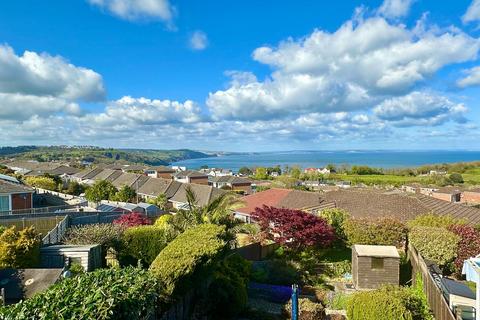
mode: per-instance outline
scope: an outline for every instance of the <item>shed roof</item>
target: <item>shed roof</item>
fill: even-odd
[[[355,252],[356,252],[358,256],[372,257],[391,258],[400,258],[398,251],[395,246],[368,245],[354,245],[353,248]]]
[[[445,278],[441,278],[441,283],[446,292],[449,294],[455,295],[468,298],[471,299],[475,299],[475,293],[465,284],[451,279]]]

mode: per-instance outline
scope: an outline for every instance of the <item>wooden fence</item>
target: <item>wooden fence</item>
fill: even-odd
[[[59,223],[42,238],[42,242],[44,245],[55,244],[59,243],[62,239],[65,234],[67,229],[69,225],[69,216],[67,215]]]
[[[437,285],[434,279],[428,269],[427,265],[424,260],[415,248],[410,243],[408,246],[408,256],[411,262],[413,280],[414,282],[417,275],[421,276],[423,281],[424,291],[427,297],[428,304],[433,313],[436,320],[456,320],[456,318],[444,296],[441,290]]]
[[[246,260],[255,261],[263,260],[269,255],[275,251],[279,246],[278,244],[274,243],[267,245],[263,245],[258,242],[254,243],[241,247],[237,248],[235,251]]]

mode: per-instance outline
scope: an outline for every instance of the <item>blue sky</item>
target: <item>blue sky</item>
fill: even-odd
[[[248,1],[104,0],[52,0],[46,2],[32,1],[3,1],[0,6],[0,145],[49,144],[84,144],[104,146],[169,149],[174,148],[190,148],[203,150],[256,151],[302,149],[479,149],[480,47],[480,0],[468,1],[395,0],[375,1]]]

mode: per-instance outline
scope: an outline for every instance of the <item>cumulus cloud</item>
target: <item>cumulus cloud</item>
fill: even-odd
[[[85,118],[85,122],[94,122],[99,125],[106,126],[118,125],[121,126],[131,126],[146,125],[148,126],[166,124],[185,123],[193,123],[201,120],[200,107],[190,99],[182,103],[177,101],[142,98],[133,98],[129,96],[125,96],[118,100],[109,103],[104,112],[96,114],[91,114]]]
[[[103,99],[105,94],[102,78],[99,74],[89,69],[74,66],[61,57],[27,51],[21,56],[16,55],[13,49],[7,45],[0,45],[0,92],[7,93],[15,93],[42,96],[53,96],[72,100],[95,101]]]
[[[457,81],[457,85],[462,88],[468,87],[469,86],[480,85],[480,66],[478,66],[464,71],[466,75],[467,76]]]
[[[189,47],[194,50],[198,50],[198,51],[206,49],[208,45],[208,38],[206,34],[202,31],[197,30],[190,36],[189,43]]]
[[[61,57],[57,56],[51,56],[45,53],[40,54],[26,50],[21,56],[15,54],[14,50],[7,45],[0,45],[0,119],[11,121],[22,121],[34,116],[42,118],[58,113],[74,115],[81,115],[81,109],[78,102],[86,102],[101,101],[106,96],[102,78],[99,74],[90,69],[74,66]]]
[[[476,21],[480,21],[480,0],[473,0],[466,12],[462,17],[462,21],[465,23],[473,22]]]
[[[431,93],[415,91],[407,95],[400,97],[391,98],[384,101],[373,109],[374,114],[380,119],[388,121],[397,126],[409,126],[426,125],[433,126],[442,124],[450,120],[460,123],[466,122],[465,115],[467,108],[462,104],[452,102],[448,98]]]
[[[174,9],[168,0],[86,0],[91,4],[99,7],[122,19],[133,21],[138,20],[161,20],[167,22],[171,21],[174,13]]]
[[[261,119],[286,116],[299,113],[351,111],[373,107],[387,97],[404,95],[417,84],[427,79],[444,66],[476,59],[480,46],[480,41],[454,28],[442,31],[435,28],[430,29],[420,28],[407,29],[404,25],[390,23],[381,17],[373,17],[359,21],[348,21],[333,33],[317,30],[305,37],[297,40],[289,39],[280,43],[277,47],[259,47],[253,53],[253,59],[271,67],[274,71],[262,81],[250,81],[242,85],[234,81],[232,86],[226,89],[210,93],[206,103],[216,118],[239,119]]]
[[[413,2],[413,0],[385,0],[382,4],[378,11],[379,14],[388,18],[398,18],[406,16],[408,14],[410,7]]]

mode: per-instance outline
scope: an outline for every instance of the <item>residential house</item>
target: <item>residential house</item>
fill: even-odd
[[[240,191],[246,194],[252,194],[252,182],[248,179],[243,178],[234,176],[218,176],[210,178],[210,184],[214,187],[227,190]]]
[[[226,192],[226,191],[206,185],[194,184],[188,184],[182,183],[175,193],[169,200],[172,204],[175,209],[186,209],[188,206],[187,192],[187,188],[191,189],[195,195],[197,201],[195,205],[203,206],[208,204],[215,199],[221,195]]]
[[[199,172],[206,174],[209,176],[214,177],[231,176],[233,175],[233,171],[229,169],[213,168],[207,168],[205,169],[200,169]]]
[[[420,193],[420,191],[421,185],[416,183],[412,183],[414,184],[404,185],[401,188],[402,191],[410,193]]]
[[[306,168],[305,170],[304,168],[304,173],[318,173],[323,175],[327,175],[331,173],[331,170],[327,168]]]
[[[429,173],[429,175],[446,175],[447,173],[447,171],[441,170],[430,170]]]
[[[301,210],[312,213],[316,213],[324,209],[335,207],[335,203],[326,201],[325,200],[320,193],[303,191],[288,189],[273,188],[267,190],[243,197],[242,199],[245,203],[245,206],[236,210],[235,217],[245,222],[251,222],[251,216],[256,208],[261,208],[264,206],[270,206],[280,208],[284,208]]]
[[[188,169],[184,166],[172,166],[172,169],[176,171],[175,172],[185,171]]]
[[[191,183],[195,184],[208,185],[208,175],[205,174],[197,171],[189,170],[184,170],[186,171],[181,171],[174,174],[173,176],[174,180],[183,183]]]
[[[173,169],[169,167],[163,166],[156,166],[154,167],[150,167],[145,170],[144,171],[147,176],[154,178],[159,178],[172,179],[173,175],[176,171]]]
[[[33,197],[34,189],[28,186],[22,184],[4,180],[0,180],[0,215],[7,213],[10,211],[18,210],[31,209],[33,205]]]
[[[161,178],[149,178],[143,185],[139,187],[137,194],[146,200],[150,199],[154,199],[161,194],[165,194],[167,198],[171,198],[178,190],[182,184],[179,182],[167,179]]]
[[[461,200],[463,202],[470,204],[480,204],[480,188],[473,188],[475,189],[464,190],[463,192],[463,196]]]

